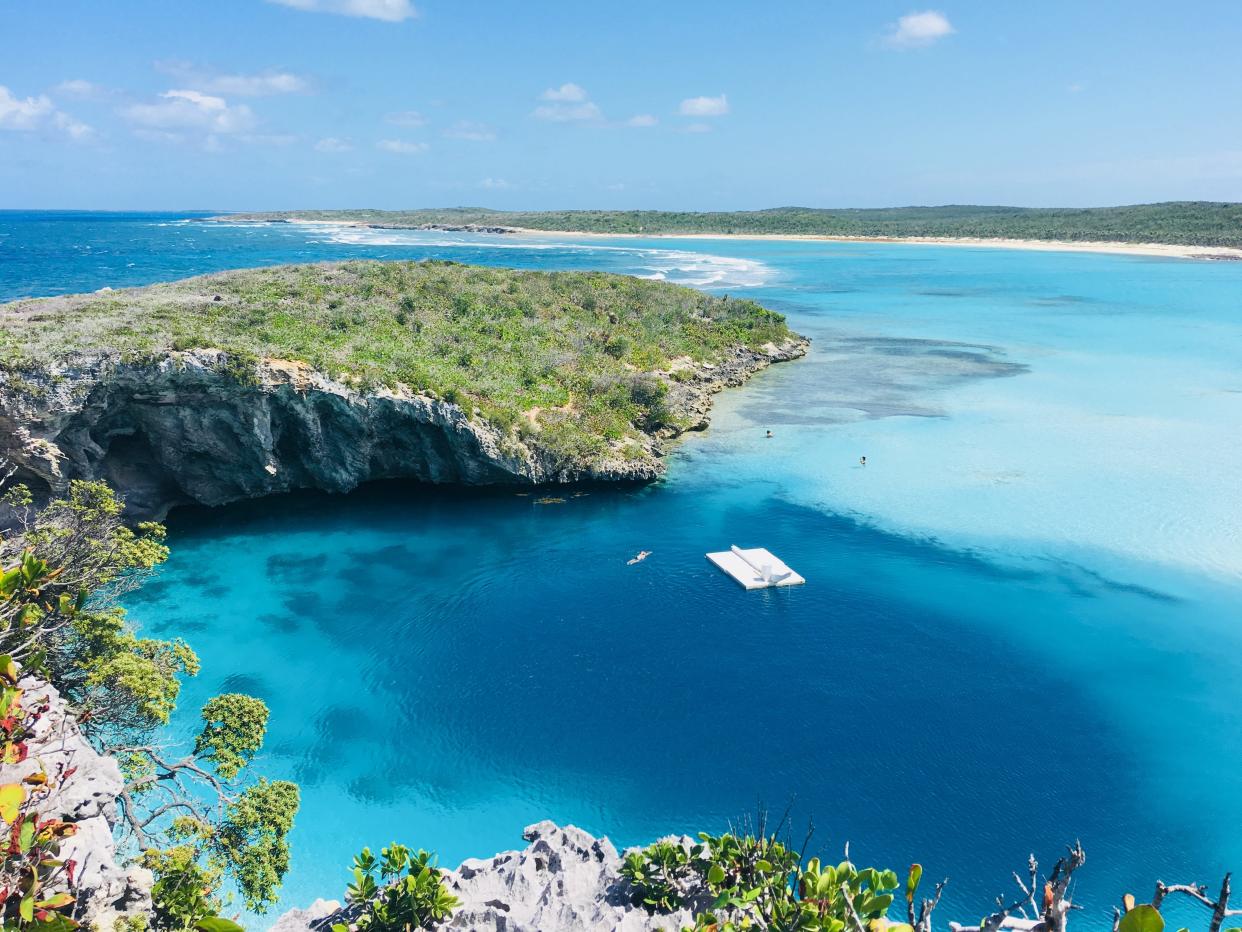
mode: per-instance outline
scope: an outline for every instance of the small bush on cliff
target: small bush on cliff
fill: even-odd
[[[346,889],[346,901],[360,910],[352,928],[358,932],[406,932],[418,928],[428,928],[447,918],[458,904],[458,900],[445,887],[432,855],[421,849],[415,852],[403,845],[394,843],[382,849],[379,859],[366,847],[354,859],[352,873],[353,879]],[[344,924],[335,924],[332,932],[349,932],[350,927]]]
[[[696,845],[688,850],[680,844],[672,841],[659,841],[642,850],[627,853],[619,872],[630,884],[632,902],[653,912],[669,913],[684,906],[695,887],[701,887],[702,871],[699,864],[703,851],[703,845]]]

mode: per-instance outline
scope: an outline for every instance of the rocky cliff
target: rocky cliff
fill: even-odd
[[[561,828],[548,820],[528,827],[522,836],[530,843],[523,850],[505,852],[488,859],[471,859],[443,875],[446,887],[462,902],[441,929],[475,930],[482,932],[648,932],[659,929],[673,930],[694,924],[694,911],[687,909],[655,916],[632,904],[629,883],[619,874],[622,858],[607,838],[597,838],[573,826]],[[292,910],[278,919],[271,932],[326,932],[338,921],[348,924],[353,914],[336,901],[319,900],[308,908]],[[697,909],[705,908],[712,898],[706,894]]]
[[[147,916],[150,912],[151,874],[143,868],[121,866],[117,857],[112,829],[117,817],[116,799],[124,783],[116,760],[99,755],[83,737],[57,691],[44,681],[27,677],[19,682],[22,709],[39,714],[31,737],[26,740],[26,756],[20,762],[0,764],[0,784],[20,784],[27,777],[41,772],[49,775],[51,789],[37,798],[40,820],[54,819],[72,823],[76,831],[61,843],[59,858],[75,862],[74,887],[78,902],[78,916],[86,928],[113,930],[115,920],[123,916]],[[0,822],[7,838],[8,826]]]
[[[556,484],[589,481],[648,481],[663,474],[660,458],[668,442],[685,430],[706,427],[711,395],[778,361],[805,355],[807,341],[793,338],[755,350],[740,346],[715,365],[682,363],[675,372],[661,373],[669,388],[666,404],[677,424],[643,433],[640,440],[613,441],[601,455],[567,458],[541,442],[537,431],[501,430],[476,413],[431,394],[384,388],[369,391],[331,378],[303,363],[269,359],[244,364],[218,350],[173,351],[135,363],[107,353],[32,372],[0,369],[0,465],[5,460],[41,495],[61,493],[73,479],[104,479],[124,495],[133,517],[161,517],[174,505],[188,503],[215,505],[302,488],[344,492],[373,479],[402,478],[437,483],[490,484]]]

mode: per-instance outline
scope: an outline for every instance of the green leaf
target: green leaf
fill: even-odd
[[[1156,908],[1147,904],[1143,904],[1136,907],[1122,916],[1117,932],[1163,932],[1165,924],[1162,916]]]
[[[906,883],[906,899],[908,903],[913,903],[914,897],[921,880],[923,869],[921,864],[916,863],[911,865]]]
[[[200,932],[245,932],[244,928],[236,923],[218,916],[214,916],[201,919],[196,922],[194,928]]]
[[[710,885],[715,886],[721,884],[724,880],[726,875],[724,869],[718,864],[712,864],[707,875],[707,880]]]
[[[758,859],[755,864],[755,870],[762,872],[771,872],[773,868],[772,864],[767,860],[763,859]]]

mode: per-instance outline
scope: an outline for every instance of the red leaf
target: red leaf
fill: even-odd
[[[74,876],[77,865],[77,861],[73,859],[70,859],[65,862],[64,867],[67,877],[69,886],[74,886],[75,884]]]

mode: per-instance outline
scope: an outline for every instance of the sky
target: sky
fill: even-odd
[[[1085,206],[1191,199],[1242,201],[1242,2],[1235,0],[1045,2],[836,0],[527,0],[0,0],[0,208],[219,209],[482,206],[515,209],[750,209],[779,206],[852,207],[960,203]]]

